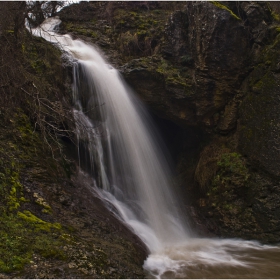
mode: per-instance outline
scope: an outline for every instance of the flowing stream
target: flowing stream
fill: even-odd
[[[117,70],[110,66],[96,48],[80,40],[74,40],[68,35],[60,35],[54,32],[55,28],[61,22],[56,17],[45,21],[40,28],[33,29],[32,33],[54,43],[65,52],[73,63],[73,93],[74,107],[73,112],[76,124],[76,129],[79,146],[79,158],[81,162],[81,166],[85,165],[88,172],[93,176],[99,195],[111,205],[111,210],[140,237],[150,250],[150,254],[144,264],[144,268],[147,272],[149,278],[280,278],[280,246],[263,245],[255,241],[250,241],[230,239],[218,239],[196,238],[189,227],[185,219],[186,213],[183,213],[172,191],[171,173],[166,159],[158,144],[154,128],[143,106],[124,82]]]

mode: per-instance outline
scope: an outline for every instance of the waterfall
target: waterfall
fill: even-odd
[[[104,190],[114,195],[115,199],[124,204],[134,213],[133,224],[130,224],[136,232],[140,229],[134,227],[136,218],[150,228],[158,240],[157,245],[182,241],[189,234],[183,227],[183,222],[176,208],[176,203],[171,192],[170,172],[166,161],[153,141],[152,132],[148,125],[148,118],[144,109],[122,80],[117,70],[111,67],[92,46],[79,42],[78,47],[74,41],[75,45],[70,49],[80,58],[75,66],[80,71],[73,71],[80,74],[75,76],[74,83],[76,103],[79,109],[75,114],[79,120],[86,119],[91,131],[96,131],[87,137],[88,149],[94,157],[91,161],[92,170],[98,168],[100,179],[98,185]],[[154,249],[154,243],[149,245],[149,249]]]
[[[37,31],[43,37],[49,41],[58,43],[61,48],[74,58],[74,78],[73,89],[74,111],[80,150],[86,150],[86,157],[90,165],[90,170],[95,176],[98,187],[102,189],[102,196],[113,203],[126,223],[131,226],[147,245],[151,252],[155,252],[169,244],[179,243],[186,239],[190,234],[183,219],[180,214],[179,206],[172,192],[171,173],[166,159],[155,141],[154,128],[152,128],[151,121],[144,107],[125,83],[116,69],[109,65],[99,52],[94,47],[79,40],[73,40],[67,35],[59,35],[52,31],[50,25],[57,26],[59,19],[49,19]]]
[[[109,65],[97,49],[91,45],[79,40],[74,40],[68,35],[60,35],[54,32],[55,27],[60,23],[59,19],[53,18],[45,21],[40,28],[32,30],[33,35],[42,37],[55,44],[65,52],[73,62],[73,96],[74,106],[73,110],[79,149],[78,149],[80,164],[87,161],[86,170],[92,174],[98,189],[96,190],[103,199],[110,202],[117,211],[120,218],[140,237],[150,250],[151,254],[145,262],[143,267],[155,278],[256,278],[261,277],[268,278],[279,275],[278,262],[280,251],[279,246],[262,245],[257,242],[232,239],[210,239],[193,237],[184,219],[179,206],[173,194],[170,170],[164,154],[158,145],[151,121],[144,107],[125,83],[116,69]],[[269,268],[269,273],[265,268],[266,263]]]

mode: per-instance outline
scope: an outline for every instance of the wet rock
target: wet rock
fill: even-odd
[[[71,11],[72,15],[67,15],[67,8],[62,14],[62,20],[66,20],[63,28],[81,36],[85,33],[84,27],[96,32],[97,36],[90,36],[89,41],[100,45],[112,64],[119,69],[129,84],[154,113],[179,125],[183,132],[190,127],[202,130],[204,136],[199,139],[201,147],[194,152],[183,148],[180,158],[183,162],[191,158],[194,166],[179,165],[179,172],[185,175],[182,184],[194,198],[192,215],[198,222],[200,214],[204,215],[204,221],[193,224],[205,224],[210,231],[223,236],[236,236],[276,241],[278,233],[278,225],[270,191],[278,202],[279,154],[279,99],[277,94],[279,90],[279,38],[277,39],[279,28],[265,2],[200,2],[192,1],[170,8],[162,2],[146,9],[132,3],[109,4],[103,3],[84,3],[82,10],[87,14],[83,23],[76,15],[73,7]],[[248,174],[247,179],[239,174],[221,174],[219,165],[224,154],[240,155]],[[67,17],[76,23],[70,26]],[[271,229],[269,233],[265,232],[265,226]],[[91,14],[95,24],[89,20]],[[207,190],[212,190],[208,198]],[[182,136],[183,141],[187,142],[186,137]],[[193,141],[199,141],[194,136]]]
[[[248,26],[249,26],[254,29],[259,26],[264,24],[268,24],[272,23],[273,20],[271,12],[266,4],[261,2],[242,2],[241,5],[240,5],[243,11],[241,12],[245,13]]]
[[[175,11],[169,18],[165,28],[165,43],[162,47],[162,51],[163,55],[167,58],[173,58],[177,60],[184,58],[187,65],[193,59],[186,57],[188,56],[187,51],[189,50],[187,37],[188,31],[188,17],[185,11]]]
[[[275,176],[280,176],[280,168],[279,164],[280,156],[280,143],[279,138],[280,128],[279,123],[280,121],[278,112],[280,104],[279,98],[280,78],[278,73],[274,73],[272,70],[280,59],[278,52],[279,48],[278,38],[273,50],[267,47],[267,49],[263,51],[263,62],[256,66],[250,75],[244,83],[243,86],[247,93],[241,106],[240,111],[240,120],[239,131],[240,139],[239,146],[240,150],[254,162],[256,166],[260,167],[269,173]]]
[[[217,126],[217,131],[222,134],[227,134],[231,131],[236,128],[237,121],[238,117],[237,112],[238,114],[238,107],[240,102],[236,101],[237,100],[232,100],[230,103],[225,106],[224,112],[219,113],[221,114],[221,115],[219,119],[219,122]]]

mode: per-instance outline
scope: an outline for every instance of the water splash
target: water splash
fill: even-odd
[[[234,239],[220,239],[192,238],[190,243],[189,241],[180,244],[180,246],[166,247],[165,249],[154,254],[151,254],[144,264],[144,268],[149,272],[150,277],[161,279],[198,278],[221,278],[225,279],[232,278],[249,278],[253,279],[260,278],[279,278],[280,268],[278,261],[280,256],[280,246],[263,245],[256,241],[249,241]]]
[[[144,264],[144,267],[152,278],[261,278],[278,277],[280,272],[278,262],[280,255],[280,246],[272,246],[262,245],[257,242],[228,239],[202,239],[192,237],[191,231],[187,226],[172,192],[171,175],[167,162],[155,139],[154,130],[144,108],[124,82],[116,69],[109,65],[96,48],[79,40],[74,40],[68,35],[59,35],[54,32],[55,27],[60,23],[60,19],[48,19],[38,28],[31,31],[36,36],[40,36],[55,44],[65,52],[73,63],[73,93],[74,107],[73,112],[77,129],[77,136],[79,144],[79,156],[81,163],[87,161],[91,173],[100,189],[95,189],[99,196],[113,205],[121,219],[134,230],[152,252]]]

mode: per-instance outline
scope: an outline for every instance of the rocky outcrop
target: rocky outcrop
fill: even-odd
[[[112,63],[118,67],[129,83],[137,92],[142,99],[163,117],[171,119],[181,125],[202,126],[227,132],[233,129],[236,123],[236,107],[239,101],[237,95],[242,81],[250,69],[253,56],[253,51],[268,38],[267,26],[272,22],[271,16],[265,5],[261,4],[244,3],[240,5],[224,2],[224,4],[192,2],[175,7],[177,11],[159,2],[148,8],[140,5],[123,3],[118,5],[101,3],[82,4],[76,11],[74,5],[60,15],[63,21],[62,28],[77,35],[86,35],[87,39],[101,47]],[[83,11],[83,21],[78,15]]]
[[[89,27],[99,36],[89,39],[103,48],[112,61],[121,71],[129,83],[137,92],[143,101],[153,109],[159,116],[171,120],[185,128],[192,126],[209,133],[210,143],[203,150],[200,157],[194,154],[198,163],[196,168],[188,166],[188,170],[196,170],[195,177],[202,190],[212,187],[216,174],[222,172],[219,163],[225,157],[233,152],[240,152],[245,155],[246,145],[242,146],[243,132],[239,133],[240,124],[237,133],[233,134],[242,118],[239,114],[240,105],[246,93],[246,78],[257,62],[264,45],[272,42],[276,34],[271,13],[265,3],[244,2],[240,3],[222,2],[190,2],[177,8],[177,12],[159,2],[153,6],[128,4],[123,3],[119,5],[91,4],[83,6],[83,10],[93,14],[99,11],[95,18],[95,24]],[[205,211],[209,206],[213,208],[210,212],[217,212],[219,217],[221,213],[221,208],[210,206],[216,204],[211,199],[201,202],[205,198],[198,198],[198,205],[203,205]],[[230,231],[235,235],[238,230],[245,237],[245,233],[232,223],[229,230],[216,230],[215,233],[230,235]],[[243,196],[244,209],[249,207],[246,202],[246,195],[236,192],[239,198]],[[244,184],[247,179],[234,184],[233,189]],[[62,14],[65,28],[68,24],[67,17]],[[223,215],[227,219],[231,216],[226,209]],[[217,226],[223,228],[225,221],[221,220]],[[248,162],[241,160],[245,167],[251,162],[252,157]],[[79,34],[80,28],[69,30]],[[230,201],[230,197],[219,196],[225,200]],[[239,217],[240,223],[245,225],[245,220]],[[192,177],[192,172],[188,172],[188,178]],[[77,17],[73,19],[81,24]],[[191,154],[190,150],[186,149],[185,152]],[[83,22],[84,26],[91,24]],[[194,183],[189,178],[185,180]],[[213,139],[213,133],[217,134]]]
[[[131,61],[121,69],[128,81],[147,103],[156,103],[156,110],[165,114],[180,124],[200,126],[211,128],[217,127],[220,131],[233,129],[236,121],[236,101],[232,101],[237,94],[237,90],[240,86],[242,80],[249,69],[251,47],[250,32],[241,19],[233,13],[209,3],[190,2],[180,11],[172,13],[166,25],[159,54],[161,58],[147,60],[139,59]],[[141,78],[154,80],[147,83],[142,83],[140,88],[136,82]],[[160,94],[163,98],[156,102],[149,100]],[[158,77],[158,86],[152,86],[156,82],[153,78],[155,71]]]
[[[163,2],[111,3],[83,3],[78,10],[73,6],[61,13],[62,29],[77,36],[81,36],[100,47],[108,58],[122,73],[126,80],[153,112],[162,118],[170,120],[181,127],[181,133],[176,134],[176,142],[181,147],[176,159],[178,163],[179,172],[184,179],[179,180],[192,198],[192,205],[197,211],[196,220],[201,219],[200,224],[205,224],[208,229],[218,235],[260,239],[264,241],[278,241],[279,225],[275,208],[280,196],[277,181],[279,174],[278,120],[277,111],[279,107],[277,97],[279,84],[278,77],[278,29],[275,17],[266,2],[212,2],[191,2],[175,4],[168,4]],[[196,138],[201,144],[188,146]],[[84,21],[78,16],[82,9],[84,16]],[[191,158],[191,163],[186,163],[186,158]]]
[[[279,106],[279,88],[280,84],[279,73],[279,35],[272,44],[265,47],[259,56],[258,64],[254,68],[244,83],[242,89],[246,95],[240,107],[240,117],[239,132],[240,136],[239,145],[239,149],[262,169],[274,176],[280,177],[279,166],[280,151],[279,134],[279,116],[278,112]]]
[[[187,10],[189,21],[189,39],[193,58],[194,56],[195,66],[196,98],[196,114],[206,126],[212,127],[219,125],[219,130],[230,129],[230,121],[225,119],[234,118],[228,111],[234,112],[234,105],[228,105],[224,117],[221,112],[225,111],[225,107],[237,94],[237,90],[242,79],[248,70],[248,64],[250,57],[250,49],[249,32],[244,26],[241,19],[232,15],[229,11],[216,6],[211,3],[204,4],[192,2],[188,4]],[[225,125],[225,122],[229,124],[228,129]],[[220,115],[214,117],[217,112]]]
[[[279,60],[277,25],[272,24],[272,19],[268,9],[262,3],[242,3],[243,14],[246,18],[251,41],[250,51],[251,55],[249,71],[237,89],[237,95],[226,105],[222,119],[226,127],[236,128],[232,134],[227,134],[230,130],[220,129],[222,122],[217,127],[216,132],[226,135],[222,137],[217,135],[213,138],[212,142],[203,149],[196,171],[196,177],[199,184],[204,183],[203,179],[208,175],[207,179],[209,187],[205,197],[199,200],[204,215],[211,224],[207,226],[216,234],[226,236],[258,239],[268,242],[278,242],[279,227],[280,223],[277,217],[277,206],[279,199],[278,172],[279,168],[278,137],[278,118],[276,113],[278,106],[277,96],[279,89],[279,84],[277,72],[277,64]]]

